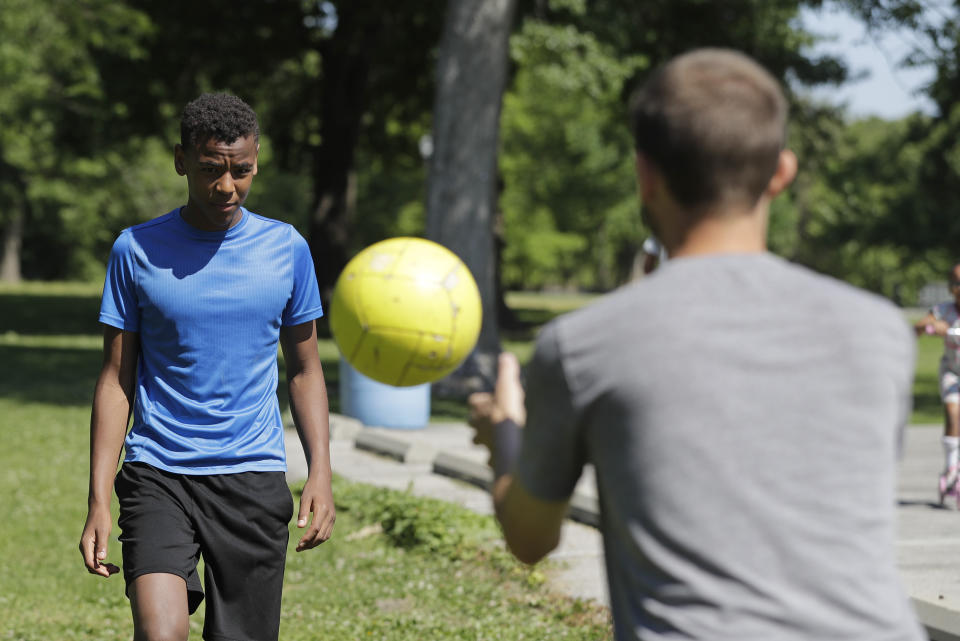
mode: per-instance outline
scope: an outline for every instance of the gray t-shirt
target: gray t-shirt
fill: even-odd
[[[541,334],[527,376],[528,420],[517,473],[522,486],[542,500],[569,498],[585,463],[595,465],[616,639],[700,639],[714,641],[917,640],[923,637],[901,585],[895,559],[895,476],[899,442],[910,408],[915,342],[900,312],[889,302],[766,253],[677,258],[651,276],[546,326]]]

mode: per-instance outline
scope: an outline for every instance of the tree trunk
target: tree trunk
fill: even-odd
[[[483,302],[483,325],[476,350],[452,378],[457,379],[448,388],[469,391],[471,387],[489,384],[496,376],[496,356],[500,349],[497,313],[495,253],[493,230],[497,192],[496,177],[499,119],[507,69],[509,37],[517,0],[448,0],[446,17],[439,49],[432,133],[433,144],[427,192],[426,225],[428,238],[445,245],[463,259],[476,279]]]
[[[366,90],[369,64],[363,51],[362,43],[350,42],[352,13],[345,12],[333,40],[323,55],[323,87],[321,137],[322,141],[314,159],[315,195],[315,206],[311,221],[308,240],[315,265],[322,298],[325,303],[329,302],[336,279],[348,260],[348,245],[352,215],[355,205],[354,173],[355,151],[359,137],[362,116],[365,110]]]
[[[21,252],[24,223],[23,211],[15,205],[3,227],[0,242],[0,282],[18,282],[22,279],[21,268]]]

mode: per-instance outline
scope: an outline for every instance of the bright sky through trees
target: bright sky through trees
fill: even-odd
[[[877,116],[889,119],[897,119],[915,111],[933,112],[932,102],[922,95],[922,88],[933,78],[933,71],[930,67],[908,68],[901,64],[906,55],[919,43],[916,36],[905,29],[880,36],[868,34],[863,24],[848,13],[827,4],[821,11],[802,9],[801,21],[810,31],[827,39],[812,50],[816,52],[838,55],[850,65],[852,80],[840,87],[822,87],[811,91],[813,96],[831,102],[847,104],[849,114],[856,117]],[[931,11],[934,15],[940,10],[933,1]]]

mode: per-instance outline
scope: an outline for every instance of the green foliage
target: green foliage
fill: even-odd
[[[102,76],[97,64],[98,56],[107,54],[134,59],[145,54],[138,42],[151,31],[146,17],[125,5],[104,0],[85,0],[80,2],[5,0],[0,15],[0,83],[4,88],[0,101],[0,193],[5,201],[0,207],[0,226],[18,217],[25,222],[23,272],[34,277],[66,277],[85,278],[92,275],[91,258],[108,234],[102,221],[138,215],[135,211],[121,210],[156,186],[151,176],[142,176],[124,156],[144,153],[151,160],[152,148],[141,151],[135,142],[111,139],[108,124],[116,113],[104,99]]]
[[[425,190],[426,164],[416,149],[416,141],[427,132],[421,127],[404,128],[398,123],[388,123],[386,127],[397,139],[404,138],[408,141],[406,153],[380,154],[377,150],[362,146],[358,151],[356,186],[358,198],[351,250],[357,251],[377,241],[394,236],[423,236],[425,232]]]
[[[832,57],[809,59],[800,53],[814,38],[799,27],[796,18],[800,2],[766,2],[755,0],[733,3],[663,0],[640,3],[556,1],[539,4],[534,17],[528,17],[510,44],[517,73],[504,101],[500,166],[505,185],[501,200],[505,231],[503,275],[508,287],[539,288],[552,286],[607,290],[630,279],[637,249],[648,232],[639,220],[631,138],[627,128],[626,95],[644,73],[673,55],[696,46],[720,46],[741,49],[763,62],[776,76],[806,83],[837,82],[845,77],[844,67]],[[781,206],[772,228],[775,246],[793,250],[802,241],[796,209]]]
[[[836,111],[802,102],[796,106],[789,144],[799,157],[800,173],[788,193],[773,202],[769,237],[772,250],[788,258],[883,295],[903,305],[912,305],[921,286],[942,279],[951,257],[933,242],[917,242],[917,235],[931,228],[923,221],[925,206],[920,184],[928,142],[916,136],[926,119],[915,115],[895,122],[872,118],[847,123]]]
[[[62,161],[61,173],[48,180],[32,184],[28,192],[34,207],[32,224],[26,233],[26,245],[23,259],[27,274],[48,278],[63,277],[79,280],[102,280],[106,256],[118,232],[128,226],[151,219],[182,203],[185,185],[173,170],[172,151],[158,138],[153,138],[125,140],[109,148],[102,149],[96,158],[79,158]]]
[[[480,546],[490,555],[498,549],[491,544],[499,539],[499,531],[490,518],[467,511],[451,503],[430,498],[414,496],[409,489],[404,492],[343,481],[338,481],[334,489],[338,513],[348,512],[359,521],[379,526],[387,540],[393,545],[406,550],[416,549],[453,559],[475,556]]]
[[[293,224],[305,235],[315,234],[318,194],[330,192],[331,167],[348,174],[344,208],[354,217],[335,229],[328,248],[341,244],[347,254],[387,236],[423,234],[424,165],[416,143],[429,128],[436,41],[441,30],[443,0],[417,4],[416,9],[384,1],[249,3],[125,0],[0,0],[0,227],[2,233],[23,220],[22,268],[29,278],[100,279],[110,243],[120,230],[181,204],[185,187],[170,162],[180,107],[200,90],[234,90],[258,110],[263,128],[261,169],[247,206]],[[502,272],[506,287],[607,290],[629,279],[637,247],[647,233],[639,218],[626,109],[627,93],[650,69],[676,53],[697,46],[732,46],[748,52],[791,86],[844,81],[847,72],[838,60],[805,55],[814,38],[798,26],[798,7],[822,5],[820,0],[710,2],[703,0],[651,0],[637,4],[608,0],[550,0],[520,3],[521,20],[511,42],[512,78],[503,106],[500,153]],[[916,0],[839,0],[875,31],[906,25],[920,43],[907,63],[931,62],[938,73],[929,90],[940,113],[896,122],[848,122],[840,112],[793,98],[791,145],[801,158],[801,173],[793,189],[774,203],[770,229],[770,248],[790,258],[910,305],[918,289],[957,257],[960,226],[955,195],[960,189],[959,19],[945,12],[932,20]],[[355,140],[338,138],[349,128],[334,119],[352,115],[360,119]],[[323,155],[335,143],[341,152]]]
[[[276,144],[273,137],[267,133],[261,133],[260,148],[258,159],[258,171],[245,206],[250,210],[274,219],[282,220],[295,226],[302,234],[306,234],[309,222],[309,214],[312,203],[312,181],[304,172],[286,168],[280,161]],[[184,182],[180,188],[184,192],[186,187]]]
[[[500,201],[503,213],[505,242],[503,272],[507,287],[580,286],[590,288],[610,288],[624,277],[620,256],[643,237],[638,222],[631,147],[622,100],[626,81],[646,64],[644,57],[628,56],[621,59],[611,47],[572,26],[555,25],[528,19],[511,41],[511,55],[518,68],[514,81],[504,100],[501,130],[502,147],[500,165],[504,186]]]

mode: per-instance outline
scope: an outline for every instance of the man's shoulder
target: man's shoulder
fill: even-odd
[[[841,307],[862,308],[864,313],[889,314],[901,318],[903,313],[892,301],[878,294],[866,290],[834,277],[818,273],[808,268],[795,264],[787,263],[798,274],[798,278],[803,278],[809,281],[809,293],[823,300],[825,304],[831,304]]]
[[[587,306],[558,318],[556,324],[569,328],[582,329],[617,314],[630,315],[638,321],[665,309],[676,311],[707,301],[712,305],[766,304],[791,309],[798,313],[844,317],[863,322],[865,318],[884,318],[904,323],[902,311],[888,299],[850,284],[771,254],[723,257],[712,260],[672,260],[651,275],[621,287]],[[752,292],[747,298],[734,295],[737,288]]]

